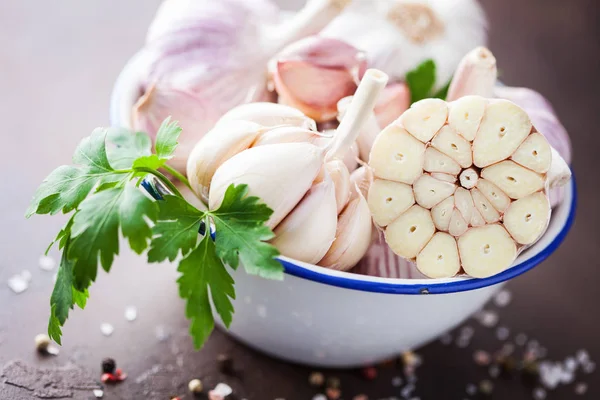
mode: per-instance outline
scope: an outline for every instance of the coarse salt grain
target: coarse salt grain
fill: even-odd
[[[477,387],[473,384],[468,384],[466,387],[466,393],[471,396],[475,395],[477,392]]]
[[[49,256],[43,255],[39,257],[38,264],[40,268],[41,269],[45,271],[51,271],[55,268],[56,264],[55,259]]]
[[[105,336],[107,336],[107,337],[112,335],[114,331],[114,326],[108,323],[102,323],[100,326],[101,333]]]
[[[507,327],[503,326],[500,326],[496,331],[496,335],[497,339],[502,341],[506,340],[509,336],[510,335],[510,331]]]
[[[23,292],[28,289],[30,280],[26,275],[26,273],[24,277],[24,273],[13,275],[7,282],[9,287],[14,293],[19,294]]]
[[[135,321],[137,318],[137,308],[133,306],[128,306],[125,310],[124,316],[125,314],[125,319],[130,322]]]
[[[576,357],[576,359],[579,364],[583,364],[589,361],[589,355],[587,351],[582,349],[583,350],[578,350],[575,357]]]
[[[576,384],[574,390],[575,394],[579,395],[583,395],[586,394],[588,387],[586,383],[581,382]]]
[[[222,396],[225,397],[229,396],[233,392],[232,388],[228,385],[224,383],[220,383],[216,385],[216,387],[212,390],[217,394]]]
[[[498,322],[498,314],[492,311],[486,310],[482,310],[477,316],[478,321],[479,321],[482,326],[490,328],[495,326]]]
[[[506,307],[510,302],[512,297],[511,293],[507,290],[503,290],[496,294],[494,298],[494,300],[495,304],[499,307]]]
[[[572,371],[576,370],[577,366],[577,364],[576,360],[572,357],[568,357],[564,362],[564,365],[566,369]]]
[[[93,395],[97,398],[102,398],[104,394],[103,390],[98,389],[94,389],[96,390],[93,390]]]
[[[525,334],[521,333],[520,333],[516,335],[515,339],[515,343],[519,346],[523,346],[525,345],[527,341],[527,337]]]
[[[533,392],[533,398],[536,400],[542,400],[546,399],[546,392],[544,389],[540,388],[536,388]]]

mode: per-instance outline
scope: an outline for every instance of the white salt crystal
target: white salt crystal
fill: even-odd
[[[588,387],[586,383],[581,382],[581,383],[576,384],[574,390],[577,395],[582,395],[586,394]]]
[[[593,373],[595,371],[596,367],[596,366],[595,362],[589,361],[582,365],[582,369],[584,373],[589,374]]]
[[[498,316],[496,312],[486,310],[482,310],[477,316],[477,318],[481,325],[482,325],[489,328],[494,327],[498,322]]]
[[[228,396],[233,392],[232,388],[228,385],[224,383],[219,383],[213,390],[215,393],[224,397]]]
[[[579,364],[583,364],[589,361],[589,355],[587,351],[582,349],[582,350],[577,351],[576,355],[576,359]]]
[[[511,293],[507,290],[503,290],[496,294],[496,295],[494,299],[495,304],[499,307],[503,307],[507,306],[510,302],[512,297]]]
[[[29,285],[29,281],[22,276],[22,274],[18,274],[13,276],[6,282],[11,290],[17,294],[19,294],[23,292],[28,289]]]
[[[39,259],[38,264],[40,268],[41,269],[45,271],[51,271],[55,268],[56,264],[55,259],[49,256],[43,255],[39,257]]]
[[[567,370],[572,371],[576,370],[577,366],[577,364],[576,360],[572,357],[569,357],[564,361],[564,365]]]
[[[131,322],[137,319],[137,308],[133,306],[130,306],[125,309],[125,318],[126,320]]]
[[[540,388],[536,388],[533,392],[533,398],[536,400],[542,400],[546,399],[546,392],[544,389]]]
[[[94,389],[96,390],[93,390],[93,393],[96,398],[102,398],[104,394],[103,390],[98,389]]]
[[[496,331],[496,335],[497,339],[503,341],[507,339],[509,337],[510,333],[509,329],[507,327],[501,326]]]
[[[477,392],[477,387],[473,384],[468,384],[466,387],[466,393],[471,396],[475,395]]]
[[[100,329],[103,335],[108,337],[112,335],[114,331],[114,326],[108,323],[102,323],[100,327]]]

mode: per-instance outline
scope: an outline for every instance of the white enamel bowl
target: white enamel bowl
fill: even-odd
[[[537,266],[558,248],[572,225],[576,206],[576,187],[574,179],[567,186],[562,204],[554,209],[548,230],[536,244],[521,254],[511,268],[495,276],[483,279],[464,278],[438,279],[397,279],[373,277],[331,270],[283,257],[280,258],[286,272],[284,281],[271,281],[246,274],[241,266],[234,274],[236,285],[235,315],[228,333],[245,344],[275,357],[312,366],[339,367],[354,367],[369,364],[392,357],[405,350],[418,348],[458,325],[483,306],[503,283]],[[130,62],[123,71],[115,86],[111,103],[111,121],[118,126],[124,107],[120,107],[124,98],[135,100],[135,62]]]

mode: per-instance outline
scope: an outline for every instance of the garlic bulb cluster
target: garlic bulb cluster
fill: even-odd
[[[476,0],[354,0],[347,9],[321,32],[322,36],[342,40],[361,50],[366,52],[370,67],[377,68],[389,74],[392,79],[403,79],[406,73],[413,69],[426,59],[433,59],[436,64],[436,85],[438,89],[449,81],[463,55],[476,46],[484,45],[486,41],[486,21],[483,11]]]
[[[207,198],[210,209],[218,207],[227,188],[232,184],[248,184],[250,195],[257,196],[274,211],[267,224],[276,234],[273,243],[285,256],[335,269],[346,270],[355,265],[366,252],[371,241],[372,222],[366,199],[358,186],[364,186],[360,180],[355,180],[354,187],[349,172],[342,159],[355,142],[363,124],[372,113],[378,96],[387,83],[387,76],[379,71],[368,69],[359,85],[344,118],[332,137],[322,145],[315,144],[314,138],[322,139],[322,135],[310,129],[315,122],[289,106],[274,104],[253,104],[241,106],[229,112],[195,147],[188,160],[187,173],[193,189],[199,196]]]
[[[397,121],[387,127],[376,138],[369,160],[375,179],[369,189],[368,201],[375,223],[384,230],[386,241],[395,254],[416,262],[417,268],[429,278],[453,277],[462,270],[472,277],[487,277],[503,271],[513,263],[519,252],[539,239],[548,226],[551,208],[548,198],[549,187],[566,183],[570,177],[570,170],[564,161],[532,124],[527,112],[508,100],[489,100],[479,96],[466,96],[450,103],[437,99],[426,99],[413,104]]]
[[[172,165],[183,173],[188,155],[195,143],[214,126],[221,116],[234,107],[247,102],[273,100],[267,88],[267,61],[287,44],[319,31],[343,10],[349,0],[309,0],[304,8],[287,20],[282,19],[279,9],[269,0],[221,0],[217,1],[199,0],[165,0],[149,29],[146,44],[143,50],[144,65],[136,92],[138,97],[130,112],[123,115],[121,125],[154,134],[167,115],[178,121],[183,131]]]

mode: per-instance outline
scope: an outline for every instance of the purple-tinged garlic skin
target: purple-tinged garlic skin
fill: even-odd
[[[377,122],[380,127],[385,127],[394,121],[405,111],[410,107],[410,101],[411,99],[410,90],[405,82],[391,82],[384,89],[380,98],[375,107],[374,112]]]
[[[337,103],[340,99],[353,94],[366,69],[366,59],[364,53],[342,41],[318,36],[312,36],[291,44],[276,56],[271,64],[271,73],[275,89],[279,97],[279,102],[297,108],[319,123],[335,119],[337,112]]]
[[[212,128],[221,116],[237,105],[257,101],[273,101],[272,94],[267,89],[267,64],[269,59],[289,42],[313,33],[321,28],[343,9],[344,3],[338,0],[312,0],[301,10],[285,21],[280,18],[280,12],[273,2],[266,0],[167,0],[161,5],[149,30],[144,50],[146,63],[140,85],[140,97],[133,107],[128,125],[134,129],[147,131],[151,136],[155,135],[161,121],[169,116],[178,121],[183,130],[175,155],[171,162],[174,167],[184,172],[187,157],[197,141]]]
[[[407,72],[415,68],[426,59],[433,59],[436,64],[436,89],[443,87],[451,78],[462,57],[475,47],[485,45],[487,38],[487,22],[482,8],[477,0],[439,0],[417,1],[395,0],[355,0],[348,7],[321,32],[322,36],[343,40],[352,45],[366,52],[370,67],[377,68],[389,74],[392,80],[403,80]]]

